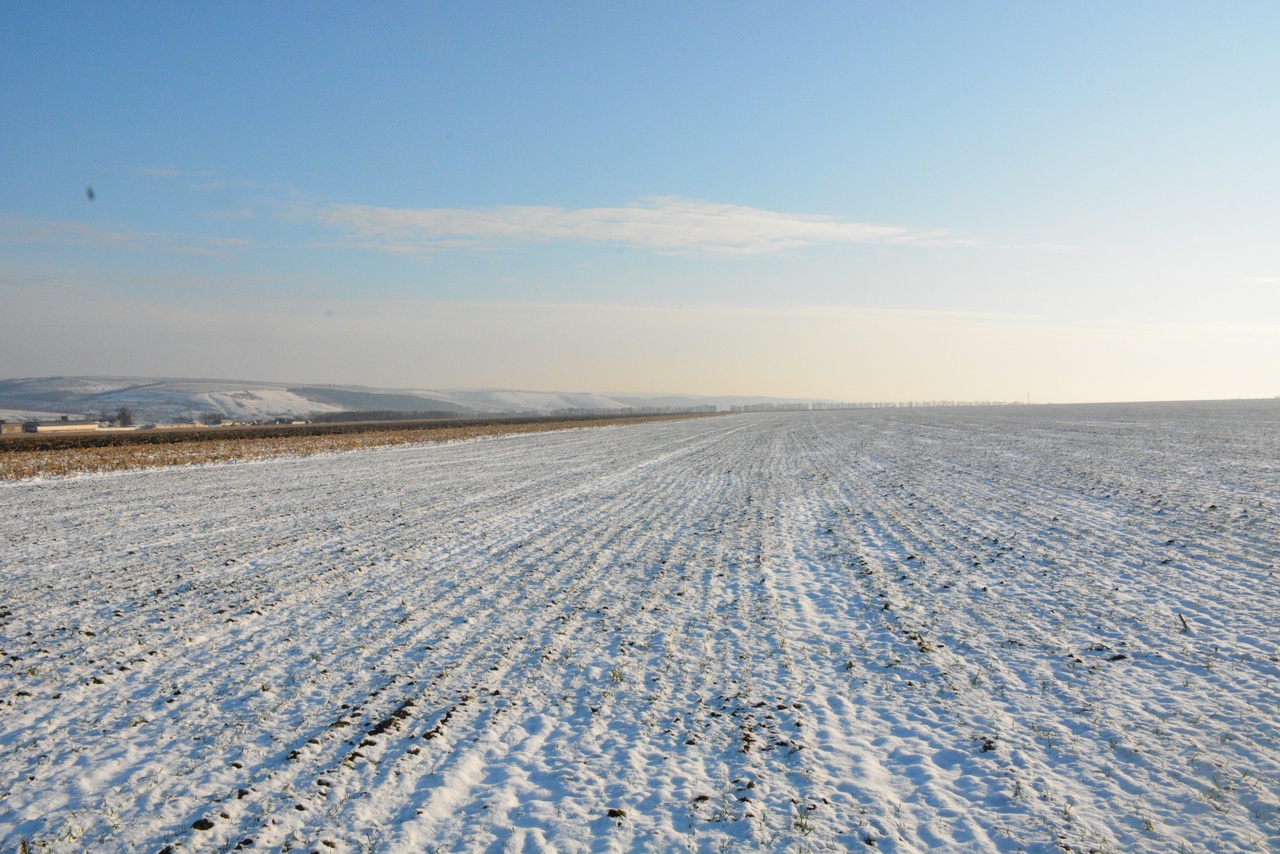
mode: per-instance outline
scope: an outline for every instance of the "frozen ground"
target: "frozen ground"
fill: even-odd
[[[1276,851],[1280,848],[1279,404],[783,413],[563,432],[336,456],[0,485],[0,851],[231,851],[617,850]]]

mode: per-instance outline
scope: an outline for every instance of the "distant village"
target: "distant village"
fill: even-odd
[[[183,429],[216,427],[306,424],[310,422],[289,417],[243,421],[226,420],[221,414],[210,412],[202,413],[199,417],[166,424],[135,424],[132,413],[127,407],[121,407],[115,414],[104,414],[97,419],[77,418],[67,415],[51,420],[32,419],[19,421],[0,419],[0,435],[88,432],[127,432],[160,429]]]

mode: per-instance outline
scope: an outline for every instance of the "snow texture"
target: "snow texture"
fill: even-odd
[[[310,458],[0,484],[0,851],[68,851],[782,850],[979,851],[1274,851],[1280,849],[1280,615],[1276,405],[1246,404],[777,413],[570,431]]]

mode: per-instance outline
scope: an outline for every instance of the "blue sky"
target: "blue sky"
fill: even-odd
[[[39,3],[0,8],[0,230],[0,374],[103,373],[204,375],[428,387],[471,385],[820,396],[841,399],[999,399],[1084,400],[1280,395],[1280,7],[1273,4],[593,4],[146,4]]]

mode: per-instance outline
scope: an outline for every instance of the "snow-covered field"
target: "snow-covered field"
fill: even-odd
[[[562,432],[346,455],[0,484],[0,851],[375,851],[488,850],[1277,851],[1280,847],[1280,429],[1280,403],[782,413]]]

